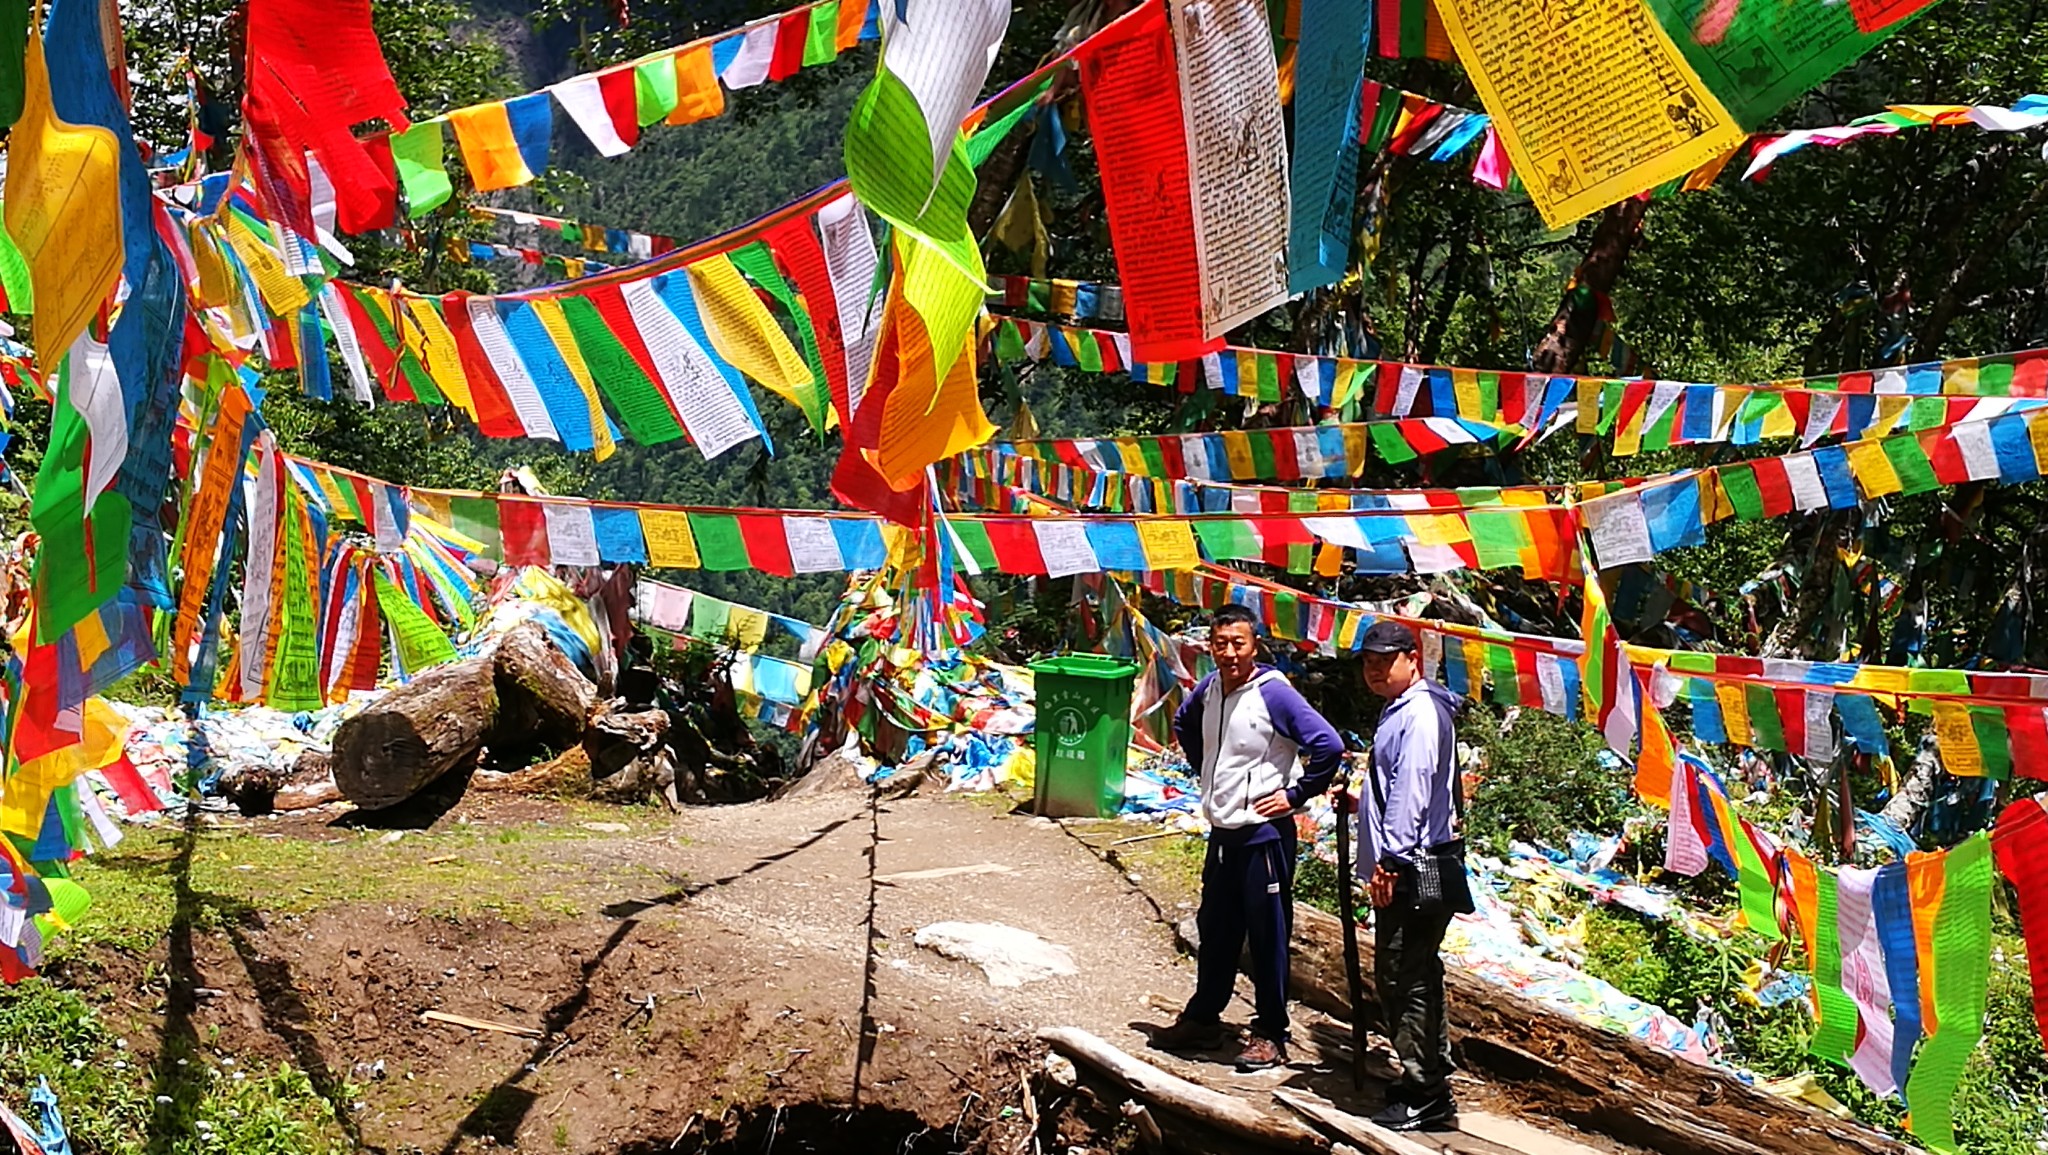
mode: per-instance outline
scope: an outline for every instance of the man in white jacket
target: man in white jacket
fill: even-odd
[[[1203,809],[1211,828],[1197,921],[1200,933],[1197,990],[1175,1023],[1154,1037],[1154,1045],[1166,1050],[1209,1050],[1223,1047],[1231,1037],[1219,1018],[1233,994],[1240,955],[1249,936],[1255,1003],[1253,1028],[1235,1063],[1247,1072],[1285,1063],[1289,1024],[1286,997],[1297,843],[1292,812],[1329,787],[1341,763],[1344,749],[1339,735],[1278,671],[1257,663],[1256,619],[1241,605],[1219,608],[1210,621],[1209,646],[1217,670],[1197,685],[1175,716],[1175,729],[1181,747],[1200,775]]]

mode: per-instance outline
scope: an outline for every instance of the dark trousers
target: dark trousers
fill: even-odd
[[[1426,910],[1386,908],[1375,911],[1375,974],[1384,1020],[1403,1071],[1389,1094],[1417,1105],[1449,1091],[1448,1078],[1454,1067],[1447,1028],[1443,965],[1439,951],[1453,913],[1445,907]]]
[[[1183,1015],[1191,1021],[1217,1021],[1233,994],[1240,959],[1248,938],[1256,1006],[1252,1030],[1269,1039],[1284,1042],[1288,1039],[1289,1020],[1286,997],[1293,901],[1292,888],[1297,843],[1290,821],[1276,825],[1282,837],[1246,846],[1226,846],[1212,837],[1204,864],[1200,905],[1197,916],[1199,935],[1197,988]]]

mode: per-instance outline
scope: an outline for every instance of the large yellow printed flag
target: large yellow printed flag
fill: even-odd
[[[1516,172],[1548,225],[1555,228],[1693,171],[1737,147],[1747,134],[1700,78],[1642,0],[1580,0],[1568,5],[1539,0],[1436,0],[1445,29],[1495,125]]]
[[[106,128],[68,124],[54,113],[39,21],[32,21],[26,55],[23,111],[9,138],[4,197],[5,225],[29,270],[35,298],[35,335],[38,352],[52,365],[71,346],[117,281],[123,250],[118,184],[118,141]]]

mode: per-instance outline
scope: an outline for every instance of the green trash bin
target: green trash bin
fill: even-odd
[[[1056,817],[1114,817],[1123,805],[1127,751],[1131,736],[1129,713],[1137,664],[1099,655],[1072,654],[1033,663],[1036,704],[1035,743],[1036,761],[1034,811],[1040,815]]]

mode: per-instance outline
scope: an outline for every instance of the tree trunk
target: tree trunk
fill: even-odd
[[[2048,181],[2038,181],[2028,196],[2008,214],[1997,222],[1950,278],[1937,297],[1918,336],[1916,352],[1920,358],[1932,357],[1939,348],[1949,326],[1961,310],[1964,297],[1991,262],[2006,251],[2012,240],[2024,226],[2048,212]]]
[[[536,624],[526,623],[500,637],[491,654],[497,698],[496,720],[487,739],[495,762],[524,761],[543,749],[553,755],[580,741],[596,695],[596,688],[547,638],[545,631]]]
[[[1877,816],[1899,831],[1910,831],[1931,804],[1937,775],[1941,768],[1938,744],[1932,732],[1923,736],[1913,758],[1909,772],[1896,793]]]
[[[1723,1071],[1693,1064],[1632,1037],[1604,1031],[1456,967],[1446,971],[1451,1034],[1464,1067],[1489,1079],[1519,1086],[1550,1115],[1626,1143],[1673,1155],[1909,1155],[1909,1148],[1871,1130],[1828,1116],[1798,1101],[1756,1091]],[[1291,946],[1290,992],[1305,1003],[1347,1022],[1351,1012],[1338,919],[1298,904]],[[1379,1019],[1370,942],[1361,944],[1368,1018]]]
[[[433,668],[389,693],[341,725],[335,735],[331,765],[339,793],[364,810],[381,810],[401,803],[449,771],[475,761],[498,713],[498,694],[491,655],[482,655]]]
[[[1585,347],[1598,320],[1600,298],[1611,292],[1641,231],[1649,203],[1644,199],[1631,198],[1605,209],[1575,276],[1573,286],[1566,291],[1556,313],[1532,356],[1532,369],[1539,373],[1570,374],[1577,372],[1583,360]]]

